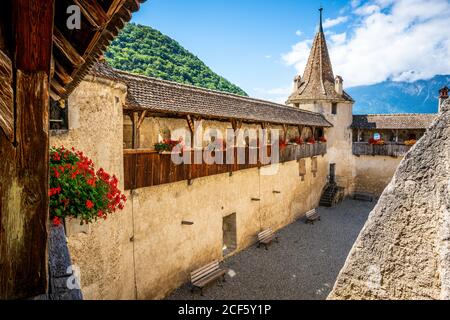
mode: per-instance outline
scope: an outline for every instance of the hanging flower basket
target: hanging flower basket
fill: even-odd
[[[154,146],[155,150],[161,154],[171,154],[173,149],[179,144],[182,143],[182,140],[176,140],[166,139],[161,142],[155,143]]]
[[[74,149],[68,150],[63,147],[58,148],[52,147],[50,150],[50,186],[49,191],[50,213],[50,217],[55,225],[59,225],[63,219],[68,218],[79,219],[81,224],[90,223],[100,218],[107,219],[108,215],[118,210],[122,210],[127,199],[118,188],[118,180],[116,176],[112,176],[106,172],[101,168],[97,171],[95,171],[93,162],[80,151]]]

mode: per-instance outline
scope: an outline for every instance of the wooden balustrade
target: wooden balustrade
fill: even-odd
[[[358,156],[361,155],[384,156],[399,157],[403,156],[410,150],[411,146],[400,144],[394,144],[396,143],[380,145],[371,144],[364,142],[354,142],[352,148],[353,154]]]
[[[203,150],[189,151],[190,155],[190,162],[177,164],[172,159],[172,153],[158,153],[152,150],[136,149],[124,150],[124,164],[125,190],[135,189],[186,180],[190,180],[211,175],[226,173],[263,166],[267,164],[266,160],[270,159],[271,163],[284,162],[326,154],[326,144],[322,143],[317,144],[293,145],[289,145],[280,150],[279,159],[274,155],[272,158],[271,146],[267,146],[266,157],[264,160],[261,156],[259,148],[236,148],[230,149],[234,154],[233,163],[227,164],[227,151],[216,151],[211,155],[217,158],[222,158],[224,162],[216,163],[211,163],[211,161],[205,161],[204,157]],[[185,153],[177,155],[188,159],[189,155]]]

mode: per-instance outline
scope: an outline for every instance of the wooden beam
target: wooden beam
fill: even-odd
[[[11,29],[14,41],[13,58],[15,116],[15,143],[12,144],[0,134],[0,211],[0,299],[23,299],[46,293],[48,284],[47,277],[48,260],[47,256],[48,194],[48,164],[49,144],[48,140],[49,78],[51,59],[54,10],[54,0],[13,0],[12,5],[12,22]]]
[[[141,112],[137,125],[137,127],[139,130],[142,124],[145,119],[147,112],[147,110],[145,110]]]
[[[111,18],[113,15],[121,9],[123,5],[126,1],[127,0],[113,0],[107,12],[107,16]]]
[[[137,112],[133,112],[133,114],[131,118],[133,127],[133,133],[132,148],[134,149],[138,149],[140,146],[140,130],[138,126],[139,118],[139,113]]]
[[[13,81],[13,76],[12,63],[8,56],[0,50],[0,127],[10,142],[13,142],[14,136],[14,116],[13,87],[12,89]]]
[[[64,96],[67,92],[67,90],[55,79],[54,78],[51,82],[51,89],[55,92],[60,96]]]
[[[73,0],[74,4],[78,6],[85,17],[93,27],[97,29],[104,28],[109,21],[109,19],[105,12],[97,0]]]
[[[55,27],[53,39],[55,45],[64,55],[73,65],[77,67],[80,66],[86,62],[83,58],[67,39],[64,36],[61,31],[60,31],[56,28]]]
[[[189,115],[187,115],[187,120],[188,126],[190,130],[191,134],[193,134],[195,130],[194,122],[191,116]]]
[[[73,80],[73,79],[64,68],[56,59],[55,62],[55,73],[62,82],[66,85],[74,81]]]

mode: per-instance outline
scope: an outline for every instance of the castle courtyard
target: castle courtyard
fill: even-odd
[[[274,242],[266,251],[263,247],[252,246],[225,260],[222,266],[231,270],[226,277],[226,282],[214,284],[207,288],[202,296],[197,292],[191,293],[189,285],[184,285],[172,293],[168,298],[172,300],[229,299],[325,299],[330,292],[350,250],[376,201],[372,202],[356,201],[348,198],[334,208],[318,207],[321,219],[313,224],[305,224],[303,218],[277,232],[279,243]]]

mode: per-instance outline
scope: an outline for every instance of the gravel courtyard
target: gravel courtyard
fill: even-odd
[[[226,282],[222,284],[216,283],[205,288],[203,297],[197,292],[192,294],[187,284],[174,291],[168,298],[172,300],[185,299],[189,300],[204,299],[250,299],[325,299],[331,290],[335,280],[354,242],[376,202],[364,202],[347,199],[334,208],[319,207],[321,221],[317,221],[314,225],[306,224],[302,219],[286,227],[278,232],[279,243],[274,242],[267,251],[263,247],[259,248],[253,246],[224,261],[223,266],[232,270],[226,277]]]

